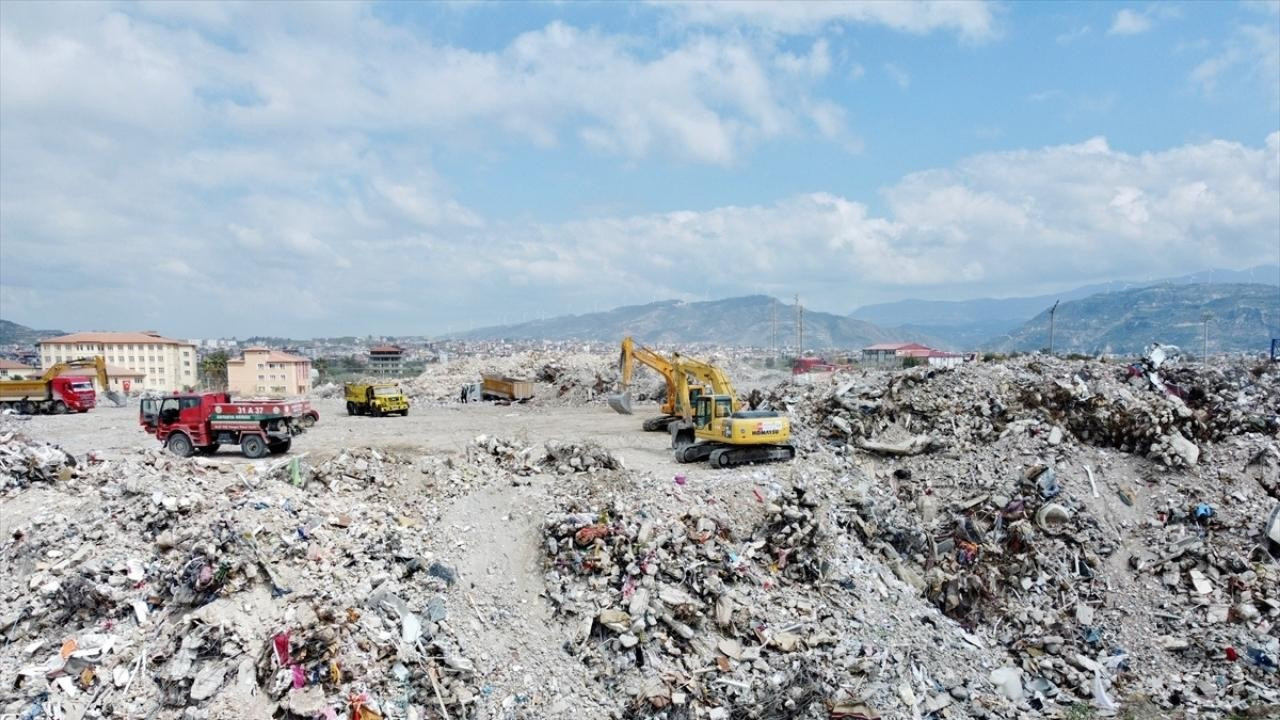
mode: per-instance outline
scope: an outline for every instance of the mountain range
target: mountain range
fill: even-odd
[[[0,345],[19,344],[33,344],[44,338],[54,337],[67,334],[59,330],[39,330],[30,328],[11,321],[0,319]]]
[[[969,349],[991,345],[993,340],[1013,331],[1052,306],[1055,301],[1067,302],[1103,293],[1119,292],[1156,285],[1176,285],[1234,283],[1280,284],[1280,265],[1261,265],[1245,270],[1209,270],[1171,278],[1141,281],[1119,281],[1087,285],[1054,294],[1005,298],[984,298],[956,301],[936,301],[912,299],[863,306],[852,312],[849,316],[884,327],[938,338],[944,347],[955,349]]]
[[[1179,284],[1171,283],[1099,294],[1061,303],[1056,311],[1053,323],[1054,352],[1112,353],[1137,353],[1153,342],[1180,346],[1184,351],[1201,354],[1207,325],[1208,352],[1268,350],[1270,339],[1280,333],[1280,286],[1263,284],[1219,283]],[[1035,351],[1049,346],[1050,314],[1047,309],[1022,326],[985,345],[988,349],[1004,351]]]
[[[597,342],[615,342],[628,334],[650,344],[704,343],[762,347],[770,347],[773,333],[772,317],[776,314],[777,344],[781,347],[796,347],[796,307],[762,295],[753,295],[712,301],[690,302],[671,300],[615,308],[608,311],[558,317],[515,324],[482,328],[449,337],[466,340],[579,340]],[[804,348],[817,350],[832,349],[855,349],[877,343],[903,340],[929,343],[937,340],[921,333],[890,331],[865,321],[806,308],[803,314]]]

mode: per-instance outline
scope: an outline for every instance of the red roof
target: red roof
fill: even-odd
[[[176,345],[191,345],[184,341],[167,338],[155,333],[133,332],[115,332],[93,331],[74,333],[58,337],[42,339],[40,343],[55,343],[66,344],[70,343],[91,344],[100,344],[125,343],[129,344],[154,343]]]
[[[0,369],[5,370],[34,370],[36,369],[8,359],[4,358],[0,358]]]
[[[393,345],[378,345],[370,348],[370,352],[391,353],[403,353],[403,348]]]
[[[863,349],[866,351],[895,351],[929,349],[925,346],[915,343],[879,343]]]

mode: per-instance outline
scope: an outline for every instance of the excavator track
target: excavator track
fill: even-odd
[[[738,446],[720,443],[701,442],[675,449],[674,456],[677,462],[684,463],[707,461],[711,467],[724,468],[753,463],[785,462],[794,459],[796,453],[793,445],[758,445]]]
[[[644,431],[653,432],[668,432],[669,425],[680,418],[668,415],[663,415],[644,420],[642,426]]]

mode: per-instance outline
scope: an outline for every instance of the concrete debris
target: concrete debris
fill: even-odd
[[[23,487],[34,482],[46,482],[69,478],[76,464],[75,458],[58,447],[30,439],[25,434],[12,430],[0,431],[0,478],[5,478],[3,489]]]
[[[153,446],[130,412],[101,407],[84,416],[0,418],[0,634],[0,716],[29,718],[286,719],[573,718],[751,719],[1270,716],[1280,707],[1280,449],[1280,371],[1235,360],[1208,367],[1154,352],[1132,365],[1035,357],[957,367],[812,374],[758,390],[754,403],[789,413],[799,456],[787,465],[716,470],[675,465],[664,440],[595,405],[616,377],[613,349],[602,355],[551,350],[453,360],[403,384],[424,401],[398,422],[371,423],[341,413],[341,398],[320,399],[326,417],[291,454],[248,463],[230,454],[179,459]],[[459,407],[457,389],[485,371],[538,379],[540,395],[526,406]]]
[[[374,451],[346,452],[307,471],[309,479],[344,478],[333,491],[318,483],[319,494],[265,477],[253,482],[233,466],[202,459],[178,459],[154,449],[116,460],[64,465],[60,450],[57,468],[73,468],[70,477],[50,479],[71,486],[90,510],[67,514],[60,508],[37,509],[17,521],[0,550],[6,569],[0,582],[0,627],[9,642],[0,653],[3,676],[17,679],[3,692],[0,714],[17,717],[35,702],[43,716],[56,717],[353,717],[355,697],[368,711],[358,717],[426,717],[442,704],[458,716],[481,695],[475,671],[443,618],[468,606],[459,589],[427,568],[436,564],[411,522],[381,521],[414,512],[385,489],[384,473],[397,462]],[[7,464],[2,467],[7,488],[30,471]],[[342,512],[356,516],[346,527],[326,521]],[[397,663],[407,670],[401,680],[391,671]],[[6,455],[17,446],[7,434]],[[433,673],[438,691],[425,678]]]
[[[473,460],[490,459],[504,470],[521,476],[548,471],[563,475],[578,473],[623,469],[623,462],[608,450],[592,442],[547,441],[542,447],[527,446],[513,439],[483,435],[475,438],[468,446],[468,458]]]

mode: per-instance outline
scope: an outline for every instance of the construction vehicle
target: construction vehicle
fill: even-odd
[[[95,377],[109,399],[118,406],[124,406],[124,399],[110,389],[105,360],[102,356],[69,360],[53,365],[39,379],[25,380],[0,380],[0,410],[11,409],[22,414],[61,414],[69,412],[84,413],[96,406],[96,394],[92,383]],[[67,370],[92,369],[94,376],[62,376]]]
[[[697,396],[690,407],[681,407],[681,419],[669,425],[675,459],[681,463],[708,461],[712,467],[727,467],[748,463],[788,461],[795,457],[795,448],[790,443],[790,423],[787,417],[774,411],[743,410],[731,382],[721,369],[714,365],[675,354],[672,362],[677,390],[677,399],[688,394],[687,386],[690,378],[705,385],[711,392]]]
[[[154,435],[173,454],[184,457],[197,453],[212,454],[223,445],[239,445],[243,456],[252,459],[286,452],[290,449],[293,436],[304,431],[298,419],[313,412],[306,400],[252,402],[232,401],[227,393],[209,392],[194,394],[175,394],[159,397],[143,398],[140,404],[139,424],[149,433]]]
[[[622,340],[619,364],[621,377],[619,394],[609,396],[606,400],[612,409],[621,414],[633,414],[630,389],[635,363],[638,362],[654,370],[663,376],[666,386],[666,396],[660,408],[661,415],[643,421],[642,426],[645,431],[667,432],[671,423],[680,419],[680,407],[692,407],[694,400],[706,391],[701,385],[686,382],[684,386],[689,396],[677,398],[677,385],[672,362],[648,347],[636,346],[632,337],[628,336]]]
[[[463,402],[472,402],[482,400],[492,400],[523,403],[533,397],[533,382],[494,374],[482,374],[482,381],[478,383],[470,383],[463,386],[460,396]]]
[[[397,384],[393,383],[347,383],[343,384],[348,415],[369,415],[377,417],[393,414],[407,416],[409,409],[409,401]]]

